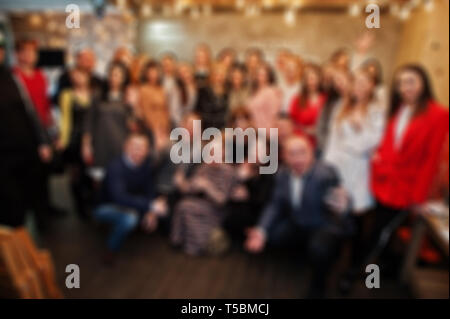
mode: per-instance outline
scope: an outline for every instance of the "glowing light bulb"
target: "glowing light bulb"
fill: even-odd
[[[263,7],[267,9],[271,9],[272,8],[274,4],[274,0],[263,0]]]
[[[294,0],[293,4],[292,5],[293,8],[295,9],[299,9],[303,4],[303,0]]]
[[[399,14],[399,17],[400,19],[405,21],[405,20],[409,19],[411,10],[409,8],[405,7],[403,8],[402,8]]]
[[[356,4],[352,4],[349,8],[349,15],[355,17],[359,15],[361,11],[361,9],[359,5],[355,3]]]
[[[284,18],[286,25],[291,26],[295,26],[296,22],[296,11],[293,9],[288,9],[285,13]]]
[[[148,4],[144,4],[141,9],[141,15],[144,17],[149,17],[153,14],[153,10],[151,6]]]
[[[245,6],[245,0],[236,0],[236,7],[239,9],[243,9]]]
[[[174,11],[176,15],[181,15],[186,8],[186,3],[183,1],[179,0],[175,3],[174,7]]]
[[[432,12],[434,9],[434,1],[432,0],[428,0],[427,2],[426,0],[424,7],[427,12]]]
[[[39,14],[33,13],[29,18],[29,22],[32,27],[36,27],[37,28],[41,26],[43,22],[42,18]]]

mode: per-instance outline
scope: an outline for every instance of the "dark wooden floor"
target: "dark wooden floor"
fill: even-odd
[[[54,259],[59,285],[67,298],[300,298],[304,296],[309,279],[309,271],[307,266],[302,266],[287,253],[265,254],[256,256],[248,255],[237,245],[227,255],[220,257],[191,257],[172,249],[162,235],[148,235],[138,232],[134,233],[125,244],[114,267],[105,267],[101,262],[104,245],[105,229],[93,224],[82,224],[73,214],[56,222],[54,229],[50,234],[39,239],[40,245],[50,249]],[[349,297],[362,298],[408,298],[407,292],[395,281],[382,280],[380,289],[374,290],[366,289],[362,280],[356,284],[355,292]],[[69,264],[77,264],[80,268],[81,287],[77,289],[65,289],[65,267]],[[61,206],[71,209],[70,198],[64,178],[54,181],[55,201]],[[342,268],[342,261],[331,276],[333,285]],[[340,297],[332,287],[329,294],[331,298]]]

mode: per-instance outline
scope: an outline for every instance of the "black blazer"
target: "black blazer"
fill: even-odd
[[[0,88],[1,92],[0,97],[0,154],[7,156],[37,156],[37,147],[42,144],[49,144],[49,138],[45,130],[42,126],[35,110],[19,81],[14,76],[11,70],[0,66]]]

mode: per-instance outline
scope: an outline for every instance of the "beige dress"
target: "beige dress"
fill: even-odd
[[[140,111],[145,124],[149,130],[153,133],[155,146],[159,150],[163,148],[168,143],[170,126],[169,113],[165,93],[163,88],[153,86],[145,85],[140,88],[139,101]]]

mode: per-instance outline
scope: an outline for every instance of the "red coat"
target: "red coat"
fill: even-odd
[[[50,126],[51,122],[51,114],[50,103],[49,99],[47,95],[47,83],[44,74],[39,70],[35,70],[32,75],[28,75],[18,68],[14,68],[15,73],[21,81],[33,105],[34,106],[43,126],[46,127]]]
[[[372,161],[372,172],[371,185],[375,198],[383,204],[400,209],[416,204],[421,204],[426,200],[431,186],[445,139],[449,131],[449,111],[432,100],[424,112],[411,119],[403,137],[402,144],[398,150],[394,146],[395,129],[398,113],[388,122],[385,135]]]

